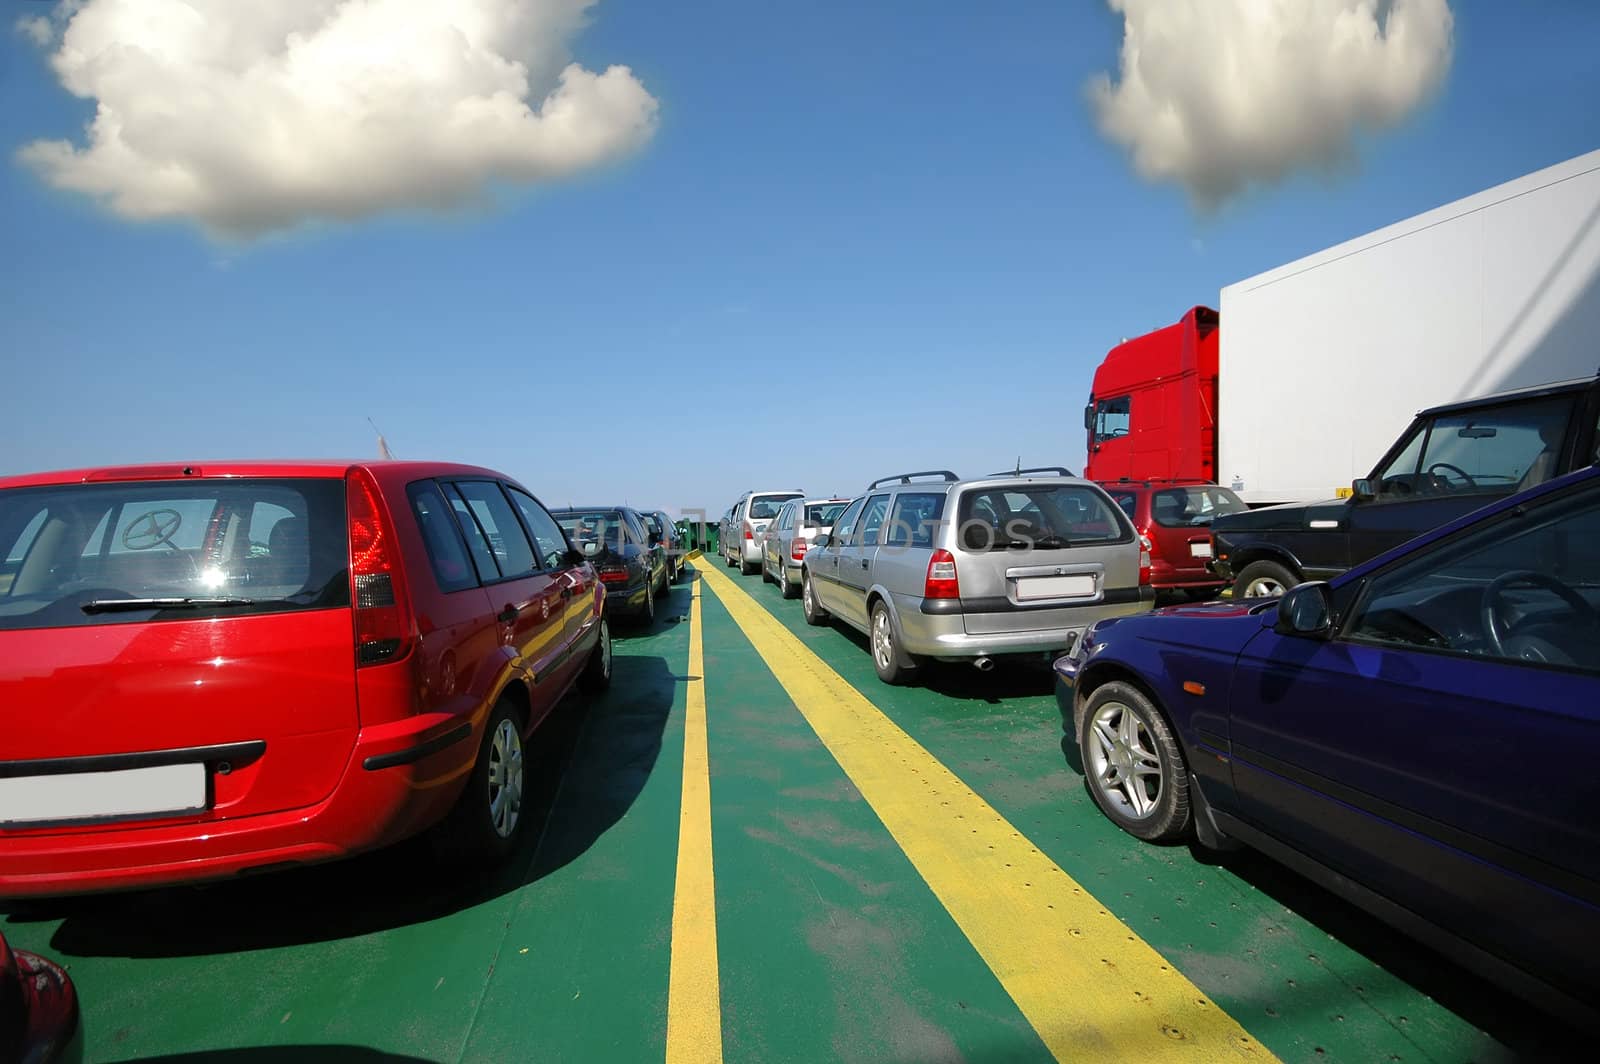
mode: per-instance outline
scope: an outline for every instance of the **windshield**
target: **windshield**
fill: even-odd
[[[1218,516],[1241,512],[1248,509],[1247,505],[1229,489],[1213,485],[1202,485],[1160,490],[1153,495],[1151,503],[1152,516],[1156,524],[1166,527],[1192,527],[1209,525]]]
[[[0,629],[67,626],[287,611],[349,605],[343,479],[248,479],[136,482],[13,489],[0,494]]]
[[[800,498],[799,494],[781,494],[753,496],[750,500],[747,517],[754,520],[769,520],[775,517],[784,503],[791,499]]]

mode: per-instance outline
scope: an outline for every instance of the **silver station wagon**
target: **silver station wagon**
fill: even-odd
[[[969,661],[985,672],[1002,656],[1052,657],[1073,647],[1085,629],[1099,619],[1150,610],[1154,600],[1147,549],[1124,513],[1100,487],[1054,467],[963,481],[949,471],[910,473],[877,480],[837,518],[829,534],[816,537],[803,562],[802,597],[806,621],[817,626],[834,616],[868,635],[877,675],[886,683],[907,682],[923,660]]]

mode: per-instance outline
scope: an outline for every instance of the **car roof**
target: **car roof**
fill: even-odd
[[[1594,386],[1600,381],[1600,373],[1595,377],[1574,379],[1509,390],[1475,398],[1456,401],[1423,409],[1418,412],[1417,417],[1432,416],[1495,405],[1510,401],[1519,401],[1582,391]]]
[[[0,489],[33,486],[50,486],[80,483],[258,477],[342,478],[355,468],[421,478],[444,476],[465,476],[512,480],[509,475],[483,467],[455,463],[411,460],[311,459],[229,459],[89,467],[25,474],[0,479]]]

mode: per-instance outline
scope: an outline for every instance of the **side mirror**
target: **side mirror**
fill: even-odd
[[[1363,478],[1352,481],[1352,496],[1355,501],[1369,501],[1376,497],[1377,493],[1376,487],[1372,480]]]
[[[1330,586],[1321,580],[1300,584],[1289,590],[1279,603],[1275,629],[1279,634],[1316,638],[1326,638],[1331,635],[1333,627],[1333,605]]]
[[[811,549],[819,549],[827,547],[831,541],[831,536],[827,534],[820,534],[814,538],[811,544]]]

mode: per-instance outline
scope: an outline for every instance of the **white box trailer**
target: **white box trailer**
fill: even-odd
[[[1366,476],[1421,408],[1521,387],[1595,375],[1600,366],[1600,151],[1595,151],[1433,210],[1232,285],[1221,290],[1217,417],[1218,479],[1253,504],[1305,501],[1348,493],[1352,479]]]

